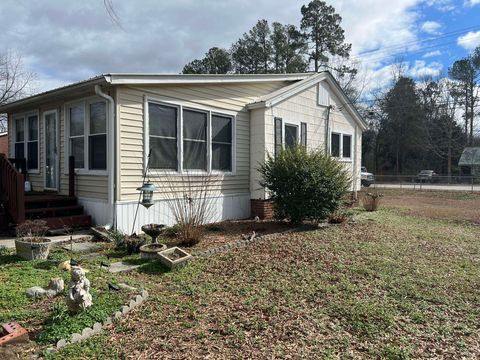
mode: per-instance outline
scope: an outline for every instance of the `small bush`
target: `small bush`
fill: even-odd
[[[45,236],[49,229],[46,221],[42,220],[27,220],[21,224],[16,227],[16,236],[20,238],[27,237],[36,238],[40,238]]]
[[[341,208],[329,215],[328,220],[329,223],[334,224],[339,224],[343,223],[349,219],[352,215],[351,211],[349,211],[344,208]]]
[[[377,193],[367,193],[363,195],[362,200],[362,204],[365,210],[370,211],[376,211],[380,205],[380,201],[383,196],[383,194]]]
[[[2,245],[0,245],[0,256],[9,255],[10,253],[10,252],[8,248]]]
[[[269,155],[265,163],[260,166],[259,170],[262,176],[261,185],[268,189],[273,203],[276,217],[280,219],[286,219],[294,224],[298,224],[305,220],[312,220],[316,221],[324,219],[337,210],[349,188],[351,182],[348,173],[342,164],[320,150],[309,152],[302,146],[298,146],[291,149],[285,149],[275,158]]]
[[[124,249],[126,245],[125,240],[126,242],[126,235],[122,232],[118,230],[114,229],[113,228],[110,232],[110,234],[113,239],[114,244],[116,249]]]
[[[162,236],[168,237],[172,238],[177,237],[180,231],[180,225],[176,224],[175,225],[165,228],[162,234]]]

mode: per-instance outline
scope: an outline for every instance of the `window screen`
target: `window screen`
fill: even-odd
[[[307,124],[302,122],[301,124],[301,128],[300,141],[301,145],[305,147],[307,146]]]
[[[351,156],[351,135],[343,135],[343,139],[342,154],[344,158],[350,158]]]
[[[332,133],[331,136],[331,155],[335,157],[339,157],[340,155],[340,134],[334,133]]]
[[[89,168],[93,170],[105,170],[107,167],[107,159],[106,144],[107,140],[106,131],[106,102],[97,102],[89,105],[90,132],[89,137]]]
[[[274,136],[275,156],[276,156],[281,152],[282,148],[282,140],[283,136],[282,131],[282,119],[280,118],[275,118],[274,123]]]
[[[150,103],[148,104],[149,118],[149,138],[151,158],[150,159],[150,167],[153,169],[166,169],[177,170],[177,127],[178,109],[174,107]]]
[[[18,118],[16,119],[15,120],[15,139],[14,156],[18,159],[25,158],[25,150],[24,146],[25,136],[25,122],[24,118]]]
[[[298,126],[293,125],[285,124],[285,144],[286,146],[291,148],[295,146],[297,144],[298,140]]]
[[[38,130],[38,115],[28,116],[28,128],[27,151],[27,169],[38,169],[38,135],[39,137]]]
[[[207,160],[206,162],[207,148],[206,136],[207,124],[207,114],[208,113],[184,109],[183,112],[183,168],[186,170],[206,170]]]
[[[228,171],[232,171],[232,118],[218,115],[212,115],[212,170]]]
[[[69,121],[70,153],[69,155],[74,157],[75,168],[80,169],[85,169],[85,141],[84,137],[85,129],[85,107],[83,103],[81,104],[74,105],[69,108]]]

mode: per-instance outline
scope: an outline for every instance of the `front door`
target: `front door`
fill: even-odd
[[[45,138],[45,189],[52,190],[58,190],[58,186],[59,162],[58,155],[59,143],[58,145],[57,110],[44,112]]]

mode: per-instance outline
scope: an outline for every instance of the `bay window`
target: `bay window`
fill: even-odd
[[[234,129],[232,116],[214,113],[210,111],[188,108],[182,106],[155,102],[147,102],[148,114],[148,151],[150,155],[150,169],[154,170],[191,171],[208,172],[212,171],[227,172],[233,172],[233,138]]]
[[[92,100],[90,101],[85,101],[74,104],[68,106],[66,112],[68,118],[67,123],[68,151],[68,156],[74,156],[75,169],[81,170],[104,171],[107,169],[107,109],[105,101]]]

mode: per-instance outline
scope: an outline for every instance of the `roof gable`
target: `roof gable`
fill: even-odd
[[[280,89],[267,95],[260,97],[254,102],[248,105],[247,108],[251,109],[267,107],[271,107],[293,96],[298,94],[315,85],[323,81],[325,81],[329,86],[330,91],[339,98],[343,106],[364,131],[367,127],[367,124],[341,88],[338,83],[328,71],[325,71],[311,76],[300,81]]]

